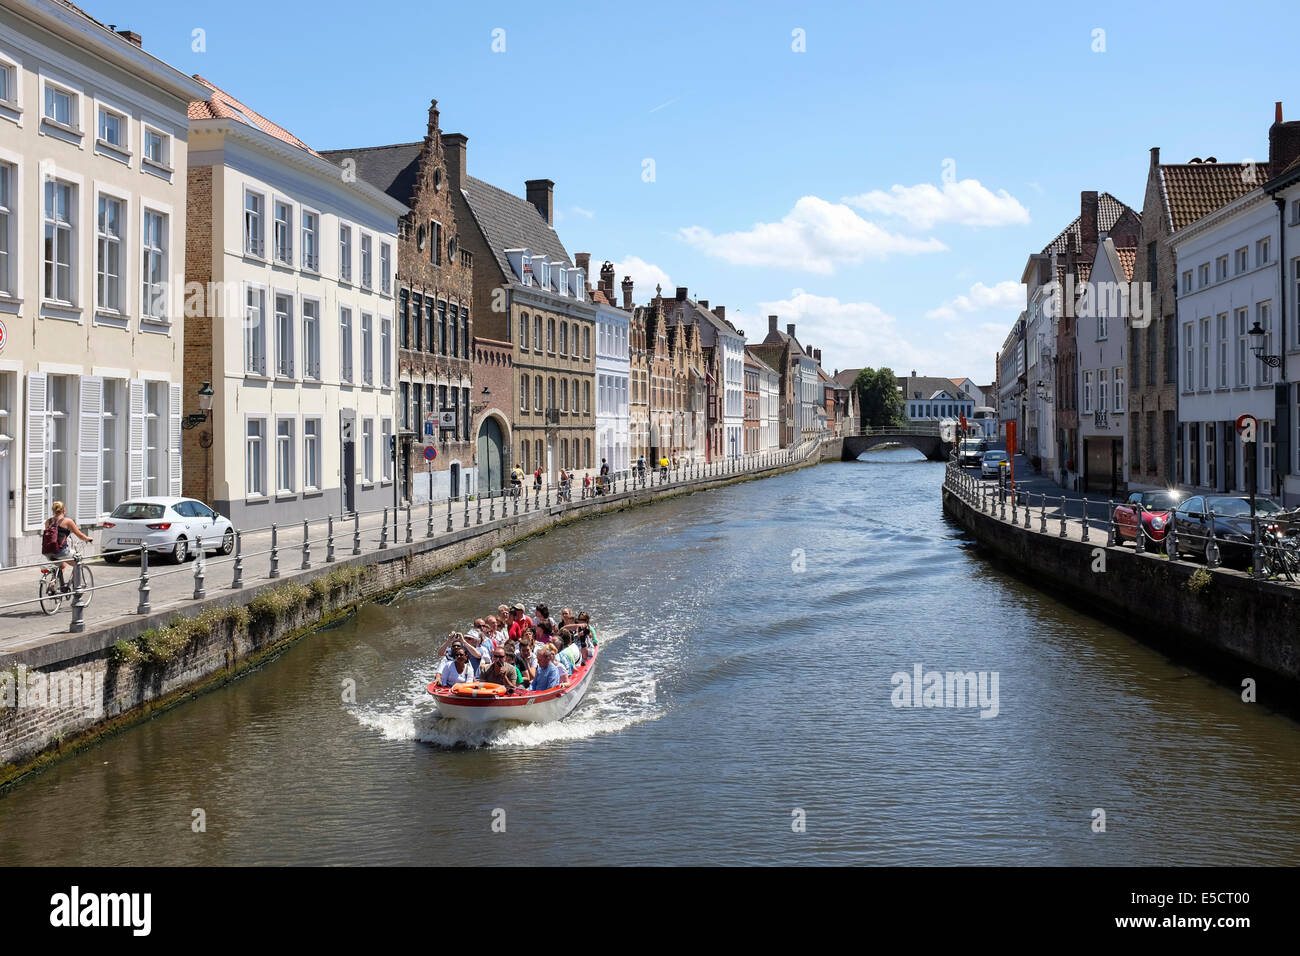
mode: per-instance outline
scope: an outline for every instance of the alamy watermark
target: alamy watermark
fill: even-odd
[[[1081,318],[1102,318],[1127,319],[1131,328],[1147,328],[1153,319],[1152,287],[1150,282],[1092,281],[1076,282],[1073,274],[1066,274],[1064,283],[1054,280],[1046,285],[1047,298],[1043,307],[1047,318],[1058,318],[1065,315]]]
[[[911,673],[903,671],[895,672],[891,679],[892,686],[891,703],[896,708],[979,708],[981,718],[993,718],[999,714],[999,673],[983,671],[952,672],[926,671],[921,663],[915,663]]]
[[[15,669],[0,672],[0,708],[61,708],[80,709],[89,717],[101,717],[104,713],[104,673],[102,669],[67,670],[48,675],[40,671],[29,671],[25,665],[19,664]]]

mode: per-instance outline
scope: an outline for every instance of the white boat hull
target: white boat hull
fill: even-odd
[[[492,698],[477,698],[453,695],[448,689],[429,687],[437,708],[442,717],[480,724],[504,721],[535,723],[547,723],[563,719],[577,707],[592,682],[598,655],[598,650],[587,664],[577,670],[568,687],[537,692],[525,691],[512,695]]]

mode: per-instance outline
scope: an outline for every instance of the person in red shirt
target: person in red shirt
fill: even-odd
[[[517,603],[513,607],[511,613],[511,619],[508,630],[509,640],[518,641],[526,629],[532,629],[532,620],[526,613],[525,605]]]

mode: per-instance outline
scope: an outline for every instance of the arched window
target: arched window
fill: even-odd
[[[541,411],[543,407],[542,402],[542,394],[543,384],[541,376],[536,376],[534,380],[534,411]]]
[[[547,322],[547,351],[553,354],[555,351],[555,320],[552,319]]]
[[[560,445],[560,467],[564,469],[568,468],[568,439],[562,439]]]
[[[541,468],[545,468],[546,463],[545,458],[543,442],[540,438],[535,443],[535,453],[534,470]]]
[[[540,352],[542,349],[542,319],[539,315],[534,317],[534,332],[533,347],[535,351]]]
[[[526,472],[530,471],[529,462],[529,443],[525,440],[521,445],[520,467]]]
[[[547,405],[548,409],[558,408],[556,401],[556,382],[554,377],[548,378]]]
[[[561,380],[560,383],[561,394],[560,403],[560,407],[561,411],[566,412],[568,411],[568,380]]]
[[[577,379],[572,380],[572,393],[573,403],[572,410],[576,415],[579,411],[579,383]]]
[[[590,439],[584,439],[585,450],[586,466],[588,468],[594,467],[594,463],[592,458],[591,443]]]
[[[583,357],[587,359],[590,355],[590,328],[583,328]]]
[[[527,313],[521,313],[520,320],[519,344],[522,349],[528,349],[529,318]]]
[[[583,393],[583,412],[586,413],[590,412],[590,401],[591,383],[589,382],[584,382]]]
[[[559,330],[560,335],[559,348],[559,352],[561,356],[566,356],[568,351],[568,324],[561,322]]]
[[[529,377],[526,373],[521,376],[520,396],[521,394],[521,411],[528,411],[529,386]]]

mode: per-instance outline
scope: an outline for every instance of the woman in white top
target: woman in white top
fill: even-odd
[[[468,683],[474,681],[473,670],[468,661],[468,655],[462,645],[454,651],[452,660],[445,661],[434,682],[443,687],[451,687],[458,683]]]

